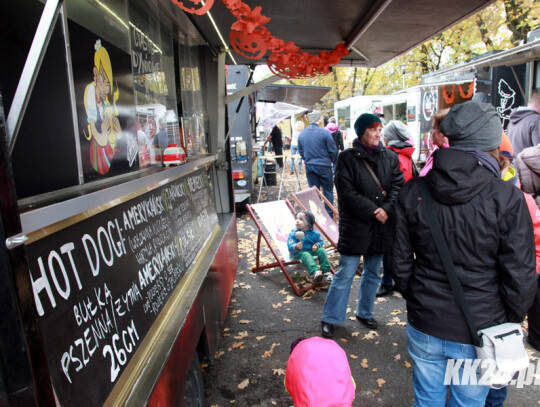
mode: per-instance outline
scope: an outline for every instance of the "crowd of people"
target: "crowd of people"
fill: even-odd
[[[321,316],[321,335],[329,340],[336,335],[336,325],[344,323],[353,279],[362,260],[363,264],[356,310],[356,320],[369,329],[379,328],[374,313],[374,298],[398,290],[407,303],[407,349],[413,361],[414,406],[502,406],[507,396],[506,386],[496,390],[482,385],[449,385],[444,382],[448,359],[476,359],[475,333],[471,331],[447,276],[436,238],[432,235],[433,221],[428,214],[428,201],[447,245],[450,259],[461,284],[464,297],[476,326],[479,330],[507,322],[521,323],[528,314],[528,344],[540,351],[540,250],[540,94],[532,96],[527,107],[517,109],[512,113],[507,136],[492,104],[471,100],[433,115],[431,136],[435,147],[419,173],[413,160],[414,144],[406,125],[396,120],[384,125],[379,116],[367,113],[360,115],[353,124],[356,137],[350,149],[343,149],[343,137],[333,120],[323,127],[321,111],[308,112],[309,125],[297,135],[297,150],[304,161],[308,185],[320,188],[329,202],[334,203],[333,190],[335,185],[339,218],[339,267],[333,277],[329,277],[325,254],[321,258],[320,272],[312,257],[323,246],[316,235],[309,234],[314,239],[302,250],[302,240],[313,227],[312,214],[300,213],[297,226],[301,234],[291,232],[289,247],[295,256],[303,259],[318,283],[324,274],[330,283]],[[342,386],[350,387],[346,370]]]

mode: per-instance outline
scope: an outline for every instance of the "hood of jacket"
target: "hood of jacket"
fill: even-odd
[[[450,148],[445,149],[438,149],[434,154],[433,168],[426,176],[426,183],[430,193],[435,199],[445,205],[451,205],[462,204],[468,202],[481,192],[495,175],[487,169],[472,155],[466,151]]]
[[[333,133],[339,130],[339,128],[337,124],[335,123],[330,123],[325,127],[332,133]]]
[[[540,143],[538,145],[524,149],[519,155],[518,158],[520,160],[533,172],[540,175]]]
[[[530,108],[526,107],[519,107],[511,113],[510,118],[510,123],[514,124],[514,125],[518,123],[522,120],[529,117],[530,116],[540,116],[536,111]]]
[[[415,149],[412,145],[407,142],[399,142],[399,144],[396,144],[387,146],[387,148],[395,152],[399,155],[402,155],[411,158],[415,150]]]

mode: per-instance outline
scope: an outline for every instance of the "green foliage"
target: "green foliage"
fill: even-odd
[[[425,43],[377,68],[353,68],[337,67],[328,75],[309,79],[289,80],[284,82],[292,84],[316,86],[327,86],[332,88],[317,107],[322,110],[331,112],[335,101],[358,95],[391,94],[401,89],[419,84],[421,75],[460,63],[492,50],[501,50],[515,47],[525,40],[528,32],[540,27],[540,0],[498,0],[486,8],[442,33],[437,35]]]

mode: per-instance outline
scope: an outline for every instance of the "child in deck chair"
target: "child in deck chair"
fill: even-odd
[[[330,265],[326,251],[323,247],[323,242],[320,233],[312,229],[315,222],[315,218],[312,212],[305,210],[297,212],[295,222],[296,228],[291,231],[288,238],[287,244],[292,257],[296,260],[300,260],[306,267],[309,275],[313,278],[316,283],[320,282],[324,279],[330,283],[332,279],[332,275],[330,271]],[[318,257],[320,268],[315,264],[314,256]]]

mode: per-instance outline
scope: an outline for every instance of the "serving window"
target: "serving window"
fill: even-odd
[[[36,197],[102,180],[114,181],[119,175],[138,174],[140,169],[152,166],[161,166],[164,149],[172,144],[183,147],[189,157],[207,155],[207,120],[204,113],[198,48],[181,35],[171,19],[158,3],[141,0],[65,0],[66,19],[59,18],[39,72],[12,156],[19,199]],[[26,57],[20,46],[20,42],[30,45],[44,5],[38,0],[23,0],[4,10],[3,25],[9,31],[8,40],[0,46],[0,56],[11,64],[4,64],[0,81],[4,105],[8,112]]]

